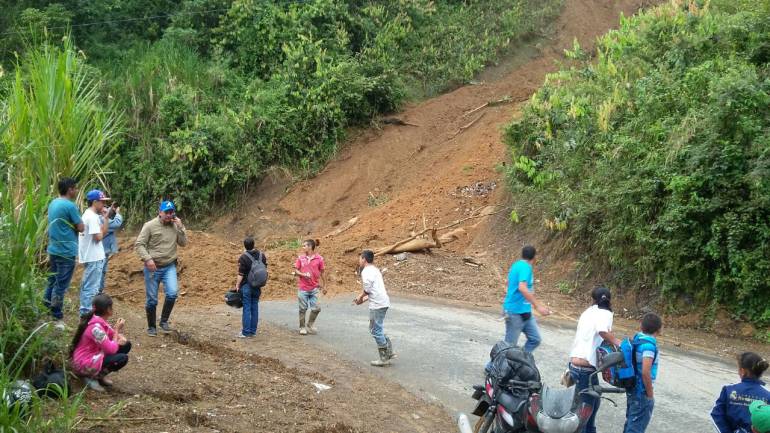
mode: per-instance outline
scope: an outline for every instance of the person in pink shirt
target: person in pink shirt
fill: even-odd
[[[302,250],[303,254],[300,255],[295,262],[293,274],[298,276],[298,298],[300,335],[317,334],[314,324],[320,310],[318,303],[318,292],[321,291],[324,295],[327,293],[324,274],[325,269],[325,265],[323,257],[315,253],[315,248],[320,246],[320,241],[311,239],[303,241]],[[310,308],[310,313],[308,319],[306,328],[306,311]]]
[[[113,313],[113,301],[109,295],[103,293],[94,296],[92,311],[82,317],[78,328],[73,338],[70,354],[71,363],[75,373],[85,378],[87,387],[96,391],[104,391],[103,386],[112,386],[113,382],[105,377],[108,373],[118,371],[128,363],[128,354],[131,348],[131,344],[122,333],[126,322],[122,319],[118,319],[114,330],[106,321]]]

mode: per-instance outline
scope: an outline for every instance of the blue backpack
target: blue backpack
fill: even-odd
[[[632,390],[636,387],[637,381],[637,371],[636,354],[640,345],[644,342],[635,337],[633,340],[626,338],[622,340],[620,347],[616,347],[612,344],[604,343],[597,349],[597,357],[598,365],[601,366],[604,362],[604,357],[613,352],[621,352],[624,356],[624,362],[606,369],[601,373],[604,381],[613,386]],[[658,350],[656,345],[654,363],[658,355]]]

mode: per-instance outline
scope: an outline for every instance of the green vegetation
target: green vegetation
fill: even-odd
[[[16,69],[10,82],[7,99],[0,112],[0,217],[0,389],[7,391],[12,383],[34,371],[44,356],[55,358],[63,366],[62,349],[67,344],[42,321],[42,289],[46,283],[39,263],[45,251],[46,208],[51,197],[56,195],[55,186],[59,176],[75,176],[92,183],[110,164],[120,127],[115,112],[100,103],[96,85],[90,72],[66,40],[62,48],[44,45],[27,52]],[[48,404],[34,396],[29,406],[0,404],[0,425],[21,432],[69,431],[73,426],[79,405],[79,397],[69,400],[65,398]]]
[[[558,11],[562,0],[441,0],[368,1],[316,0],[297,1],[219,0],[114,0],[102,3],[61,0],[54,2],[25,0],[8,5],[9,14],[1,19],[14,32],[0,42],[8,69],[12,50],[23,50],[25,40],[38,40],[44,27],[51,40],[61,37],[67,24],[72,24],[73,39],[85,54],[96,75],[103,78],[102,95],[110,98],[123,111],[128,134],[118,150],[117,171],[108,178],[112,191],[135,224],[152,211],[161,196],[173,197],[186,218],[203,219],[216,207],[212,204],[225,202],[252,185],[270,165],[281,165],[302,176],[313,173],[334,153],[348,126],[368,123],[377,114],[396,110],[405,100],[431,95],[469,80],[515,40],[540,32]]]
[[[575,64],[548,77],[544,87],[533,96],[522,118],[505,131],[515,163],[508,174],[516,195],[546,214],[548,227],[584,246],[594,264],[611,267],[620,283],[646,290],[659,289],[666,299],[692,299],[696,306],[723,304],[736,314],[761,325],[770,321],[770,140],[770,2],[727,2],[696,7],[664,6],[623,21],[620,29],[599,39],[597,59],[588,59],[578,46],[570,54]]]

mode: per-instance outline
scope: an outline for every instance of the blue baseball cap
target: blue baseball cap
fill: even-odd
[[[87,201],[101,201],[112,200],[104,194],[105,193],[100,190],[96,189],[89,191],[86,196]]]
[[[176,211],[175,206],[173,202],[171,201],[162,201],[160,205],[159,210],[163,212],[172,211]]]

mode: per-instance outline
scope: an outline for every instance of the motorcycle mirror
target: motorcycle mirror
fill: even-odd
[[[624,361],[624,356],[622,352],[614,352],[609,354],[604,357],[602,365],[598,369],[597,371],[601,371],[613,366],[620,364]]]

